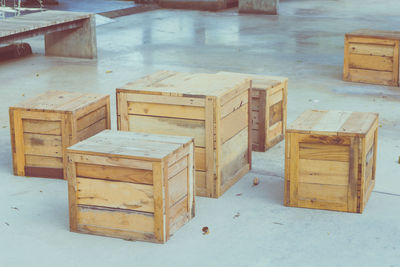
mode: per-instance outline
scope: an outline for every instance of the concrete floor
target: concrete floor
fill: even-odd
[[[43,38],[29,39],[35,54],[28,58],[0,63],[0,77],[3,96],[0,101],[0,266],[241,266],[400,266],[400,166],[397,162],[400,152],[400,88],[341,82],[344,33],[359,28],[398,30],[400,5],[397,0],[378,1],[374,0],[338,0],[334,1],[312,0],[281,1],[279,16],[239,15],[234,9],[216,13],[191,11],[159,10],[120,18],[97,28],[99,56],[97,61],[50,57],[43,56]],[[254,169],[219,199],[196,198],[196,218],[179,230],[167,244],[160,245],[72,233],[68,232],[67,186],[65,181],[13,176],[9,137],[8,106],[49,89],[109,93],[115,110],[115,87],[161,69],[181,71],[212,72],[223,70],[285,76],[289,77],[288,116],[289,124],[306,109],[331,109],[380,112],[380,125],[376,186],[363,215],[283,207],[284,142],[265,153],[254,153]],[[253,188],[252,179],[257,175],[261,183]],[[209,226],[210,234],[202,235],[202,226]],[[115,128],[115,113],[113,113],[113,127]]]

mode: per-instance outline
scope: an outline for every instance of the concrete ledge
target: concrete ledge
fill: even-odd
[[[160,0],[159,4],[162,8],[181,9],[201,10],[204,11],[216,11],[221,10],[227,8],[227,1],[223,0],[211,1],[187,1],[165,0]]]

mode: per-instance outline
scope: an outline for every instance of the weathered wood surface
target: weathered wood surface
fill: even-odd
[[[374,113],[323,111],[306,111],[286,130],[285,175],[285,186],[284,203],[288,206],[323,209],[362,213],[375,182],[376,151],[377,143],[378,115]]]
[[[222,145],[232,139],[239,143],[248,145],[248,141],[251,137],[248,126],[251,121],[251,110],[249,106],[249,93],[251,89],[251,82],[247,79],[240,77],[225,77],[214,74],[201,74],[181,73],[166,71],[160,71],[117,88],[117,121],[119,130],[145,133],[174,135],[181,136],[190,136],[194,138],[196,167],[195,171],[196,179],[196,189],[197,195],[211,197],[219,197],[222,193],[221,189],[222,179],[221,163],[224,157],[230,157],[222,153]],[[245,166],[249,169],[251,154],[243,148],[237,156],[243,158],[235,163],[242,165],[236,167],[240,169]],[[226,180],[236,178],[236,168],[230,177],[225,174],[229,172],[224,171]],[[247,129],[246,135],[240,134],[241,138],[235,138],[243,129]]]
[[[194,216],[194,178],[193,139],[186,137],[163,136],[126,132],[104,131],[92,140],[88,139],[76,144],[74,149],[69,148],[67,170],[69,187],[70,231],[116,237],[132,240],[139,240],[164,243],[182,226]],[[165,155],[154,154],[155,158],[150,158],[151,154],[142,157],[143,148],[149,151],[162,150]],[[131,151],[133,155],[126,155]],[[106,149],[101,146],[105,143]]]

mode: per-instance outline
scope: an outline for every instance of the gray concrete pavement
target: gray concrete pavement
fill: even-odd
[[[344,33],[360,28],[398,30],[400,5],[397,0],[381,2],[369,0],[336,1],[284,0],[280,2],[280,16],[238,15],[235,9],[217,13],[191,11],[159,10],[120,18],[97,28],[98,61],[44,56],[43,38],[29,39],[35,55],[27,58],[0,63],[0,77],[3,96],[0,100],[0,252],[0,266],[291,266],[400,266],[400,166],[397,162],[400,152],[400,88],[351,83],[341,81]],[[363,215],[307,209],[283,207],[284,141],[265,153],[254,153],[254,169],[219,199],[196,198],[196,218],[185,226],[165,245],[159,245],[72,233],[68,231],[67,187],[65,181],[35,178],[13,177],[12,172],[8,119],[8,106],[50,89],[107,93],[111,94],[113,116],[112,123],[115,129],[115,88],[138,77],[163,69],[179,71],[214,72],[221,70],[285,76],[289,77],[288,114],[289,123],[307,108],[380,112],[376,186]],[[256,176],[260,178],[260,185],[252,187],[252,179]],[[210,235],[202,235],[202,226],[209,226]]]

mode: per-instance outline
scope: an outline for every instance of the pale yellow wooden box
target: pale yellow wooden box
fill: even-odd
[[[69,146],[79,141],[89,137],[105,129],[110,129],[110,101],[108,95],[73,92],[53,91],[49,91],[38,96],[15,105],[9,108],[10,124],[14,174],[21,176],[30,176],[54,178],[65,178],[65,172],[64,167],[65,163],[65,149]]]
[[[284,77],[259,75],[227,72],[219,72],[218,75],[230,75],[250,79],[252,82],[252,108],[252,151],[264,152],[272,147],[284,139],[287,120],[287,92],[288,78]]]
[[[357,82],[395,86],[399,86],[399,50],[400,32],[372,30],[364,29],[345,34],[344,55],[343,80]]]
[[[194,182],[193,139],[189,137],[179,137],[105,130],[98,134],[74,145],[67,149],[68,163],[67,167],[69,202],[70,230],[76,232],[114,237],[132,240],[137,240],[164,243],[180,228],[195,215]]]
[[[288,206],[321,209],[362,213],[375,184],[375,178],[378,128],[378,114],[374,113],[310,110],[305,112],[286,129],[285,180],[285,189],[284,204]]]
[[[244,175],[248,172],[251,167],[251,119],[249,107],[249,94],[251,90],[251,81],[238,77],[224,77],[214,74],[195,74],[161,71],[128,84],[117,89],[117,113],[119,130],[161,134],[166,134],[195,137],[196,195],[218,198]]]

